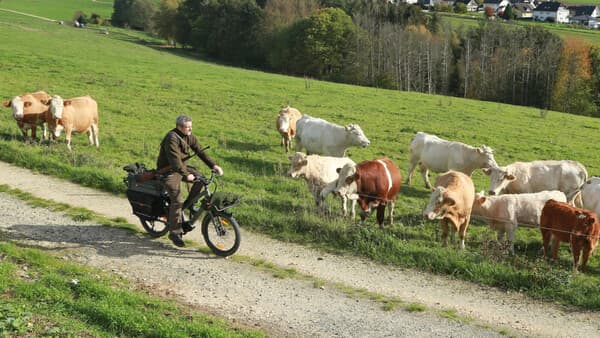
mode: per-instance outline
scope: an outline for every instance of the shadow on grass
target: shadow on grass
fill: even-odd
[[[100,225],[46,225],[16,224],[5,228],[10,231],[4,237],[10,240],[30,240],[52,243],[48,245],[27,243],[25,246],[46,250],[57,251],[78,248],[90,248],[96,251],[97,255],[108,257],[121,258],[138,255],[164,257],[182,257],[182,253],[186,254],[185,258],[206,259],[214,259],[219,257],[206,255],[198,252],[197,248],[189,247],[185,249],[176,249],[167,242],[152,241],[149,235],[139,236],[126,229],[113,228]]]

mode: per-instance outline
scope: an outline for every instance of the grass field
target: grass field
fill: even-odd
[[[537,229],[518,229],[515,256],[509,256],[493,245],[494,233],[477,222],[467,232],[467,249],[463,252],[439,246],[440,229],[437,223],[424,221],[420,213],[430,197],[420,177],[415,178],[411,187],[403,186],[396,208],[396,225],[378,230],[372,217],[365,227],[339,217],[338,202],[330,199],[330,215],[316,215],[314,204],[303,182],[285,177],[289,165],[274,126],[277,113],[282,106],[289,104],[308,114],[340,124],[358,123],[372,142],[366,149],[351,148],[347,155],[357,162],[382,156],[390,157],[406,176],[408,143],[417,130],[474,145],[486,144],[492,147],[500,164],[541,159],[569,159],[581,161],[592,175],[600,175],[600,156],[593,141],[599,134],[600,120],[524,107],[407,92],[389,91],[282,76],[210,63],[178,50],[166,49],[116,30],[105,36],[92,29],[75,29],[0,11],[0,68],[2,101],[24,92],[42,90],[68,98],[88,94],[98,100],[100,112],[100,150],[87,146],[87,137],[82,135],[73,137],[73,152],[69,152],[64,143],[23,144],[19,131],[8,109],[0,116],[0,159],[121,195],[124,191],[122,166],[134,162],[145,162],[150,168],[154,165],[160,140],[173,125],[175,116],[184,113],[194,117],[194,131],[203,144],[212,146],[209,153],[225,170],[222,189],[239,194],[244,202],[234,212],[242,227],[265,233],[277,238],[365,256],[377,261],[454,276],[479,283],[525,292],[534,297],[600,310],[600,257],[592,257],[587,274],[571,275],[570,256],[566,247],[561,250],[560,265],[554,266],[540,260],[540,235]],[[487,190],[489,184],[486,176],[477,171],[473,177],[477,190]]]

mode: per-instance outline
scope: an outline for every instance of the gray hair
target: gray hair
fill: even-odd
[[[175,121],[176,122],[176,126],[182,126],[187,122],[191,122],[192,120],[192,118],[186,115],[181,115],[177,117]]]

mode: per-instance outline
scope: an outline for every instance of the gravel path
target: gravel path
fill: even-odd
[[[234,321],[260,328],[275,336],[343,336],[362,337],[411,336],[425,337],[434,336],[451,337],[498,336],[501,328],[517,336],[568,337],[591,337],[600,335],[600,315],[596,312],[577,312],[551,304],[534,301],[518,293],[508,293],[444,277],[379,265],[362,259],[328,254],[297,245],[279,242],[258,234],[244,231],[240,250],[237,254],[267,261],[284,268],[293,268],[299,272],[326,281],[325,287],[317,287],[311,281],[277,278],[246,263],[203,254],[194,248],[176,249],[167,241],[132,235],[127,231],[86,223],[79,223],[41,208],[31,208],[21,201],[6,194],[0,194],[0,228],[12,238],[50,248],[73,260],[119,274],[155,290]],[[0,162],[0,183],[31,193],[41,198],[83,207],[112,218],[123,217],[133,224],[138,224],[126,199],[79,186],[62,180],[35,174],[27,170]],[[406,302],[426,305],[431,310],[414,313],[399,308],[392,311],[384,311],[381,304],[367,299],[350,297],[333,287],[334,283],[400,298]],[[470,324],[441,317],[435,310],[451,310],[473,320]],[[204,243],[198,230],[187,235],[197,243]]]

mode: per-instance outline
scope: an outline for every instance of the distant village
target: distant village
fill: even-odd
[[[488,12],[496,13],[494,14],[501,17],[507,6],[512,7],[512,11],[517,19],[525,19],[544,22],[549,22],[573,24],[577,24],[596,29],[600,28],[600,14],[598,6],[594,5],[565,5],[559,2],[553,1],[523,0],[486,0],[481,4],[474,0],[403,0],[398,2],[402,2],[410,4],[418,4],[425,7],[433,8],[437,5],[445,5],[450,7],[454,7],[458,4],[464,4],[468,12],[486,12],[486,7]]]

